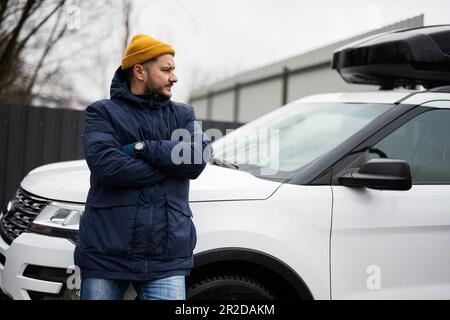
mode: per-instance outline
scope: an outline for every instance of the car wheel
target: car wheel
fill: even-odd
[[[204,278],[194,282],[193,284],[188,287],[188,293],[187,298],[191,300],[272,300],[277,299],[270,289],[266,287],[259,281],[243,275],[219,275]]]

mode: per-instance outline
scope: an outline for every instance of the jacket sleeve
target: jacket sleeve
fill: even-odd
[[[101,104],[97,103],[89,106],[86,110],[84,131],[82,135],[86,160],[92,174],[96,176],[103,183],[114,186],[136,188],[156,184],[162,181],[169,176],[151,166],[148,162],[131,157],[121,151],[121,145],[114,131],[108,116]]]
[[[150,164],[168,174],[169,176],[182,179],[196,179],[201,173],[211,157],[212,151],[210,139],[203,132],[199,123],[196,119],[195,113],[192,106],[187,106],[187,111],[186,120],[183,132],[179,135],[183,137],[183,141],[177,140],[172,140],[146,141],[148,147],[146,151],[145,158]]]

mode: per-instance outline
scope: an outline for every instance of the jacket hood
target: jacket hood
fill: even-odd
[[[127,103],[137,107],[144,108],[153,108],[158,109],[166,106],[172,101],[168,98],[157,93],[152,94],[140,95],[135,95],[130,92],[127,79],[124,71],[119,67],[116,71],[111,84],[110,91],[111,99],[116,99],[121,100]]]

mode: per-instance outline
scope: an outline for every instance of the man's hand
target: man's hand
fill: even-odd
[[[121,151],[132,157],[134,157],[134,147],[135,143],[130,144],[126,145],[121,148]]]

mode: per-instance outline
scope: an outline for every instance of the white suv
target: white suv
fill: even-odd
[[[387,90],[363,93],[337,93],[312,96],[296,101],[244,126],[214,143],[215,157],[197,180],[191,182],[190,202],[198,235],[194,268],[188,280],[188,299],[414,299],[419,298],[450,299],[450,87],[441,86],[450,83],[450,28],[445,26],[407,30],[377,36],[336,51],[333,65],[347,81],[376,84],[386,87],[422,85],[430,90]],[[89,169],[83,160],[48,165],[35,169],[24,178],[16,195],[3,212],[0,225],[0,288],[12,299],[77,299],[76,274],[71,274],[78,224],[89,187]]]

